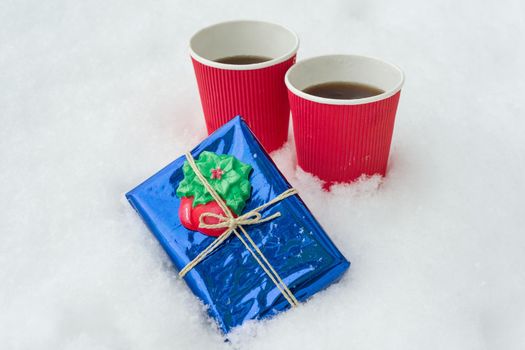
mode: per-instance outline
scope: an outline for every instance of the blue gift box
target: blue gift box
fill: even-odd
[[[340,278],[350,264],[335,246],[300,198],[295,194],[260,212],[265,216],[280,212],[281,216],[270,221],[256,225],[245,226],[246,230],[298,301],[304,301]],[[207,305],[209,315],[216,320],[221,330],[226,333],[247,320],[266,318],[290,308],[290,304],[238,238],[232,235],[216,250],[186,274],[184,279],[195,295]],[[128,193],[126,197],[161,244],[179,271],[216,239],[185,228],[180,222],[178,212],[180,201],[175,192],[179,183],[184,177],[182,167],[186,159],[183,155]],[[249,180],[252,185],[252,191],[243,212],[251,210],[269,201],[291,187],[241,117],[236,117],[207,138],[190,152],[196,159],[202,151],[231,155],[253,167]]]

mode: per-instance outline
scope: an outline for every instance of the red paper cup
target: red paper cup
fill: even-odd
[[[352,55],[330,55],[312,58],[299,62],[288,71],[285,77],[292,115],[298,163],[302,169],[315,175],[326,182],[326,188],[335,183],[352,181],[363,175],[386,174],[387,165],[394,125],[395,116],[404,79],[404,74],[399,68],[391,64],[375,58]],[[304,93],[303,89],[317,84],[340,81],[361,83],[378,87],[386,92],[372,97],[348,100],[324,98]]]
[[[276,24],[254,21],[232,21],[214,25],[198,31],[190,40],[190,51],[196,76],[208,132],[209,134],[237,115],[242,116],[269,153],[281,147],[287,139],[290,113],[286,87],[284,83],[284,76],[289,67],[294,64],[299,42],[297,35],[288,29]],[[219,63],[214,60],[238,55],[244,55],[269,57],[270,60],[260,63],[239,65]]]

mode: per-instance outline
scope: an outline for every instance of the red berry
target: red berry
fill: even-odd
[[[224,172],[222,169],[218,168],[211,170],[211,179],[221,179]]]

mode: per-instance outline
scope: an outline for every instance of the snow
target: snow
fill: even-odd
[[[521,0],[489,1],[326,1],[307,4],[303,1],[232,2],[172,1],[139,2],[114,0],[81,2],[4,1],[0,6],[0,185],[0,338],[0,349],[342,349],[523,349],[525,345],[525,207],[524,74],[525,5]],[[186,43],[192,33],[205,25],[234,18],[251,18],[279,22],[297,31],[301,39],[299,59],[327,53],[357,53],[381,57],[402,67],[407,77],[399,108],[388,175],[384,180],[375,177],[325,193],[315,179],[296,168],[292,142],[274,155],[276,162],[352,264],[344,279],[299,308],[266,322],[251,323],[237,330],[226,344],[183,282],[179,280],[162,250],[123,198],[123,194],[205,137],[204,122]]]

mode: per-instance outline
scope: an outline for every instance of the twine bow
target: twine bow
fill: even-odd
[[[191,153],[186,153],[185,155],[190,166],[194,171],[198,178],[220,207],[225,215],[210,213],[203,213],[199,218],[199,227],[212,229],[225,228],[227,229],[211,244],[200,253],[179,272],[179,276],[183,277],[192,269],[216,249],[229,237],[233,234],[240,240],[264,271],[269,277],[292,307],[298,306],[299,302],[286,285],[244,228],[243,226],[260,224],[274,219],[282,215],[280,211],[264,218],[260,212],[270,206],[284,199],[297,193],[296,189],[288,189],[268,202],[248,212],[235,218],[224,201],[213,188],[199,170]],[[206,217],[218,219],[218,223],[208,225],[205,221]]]

